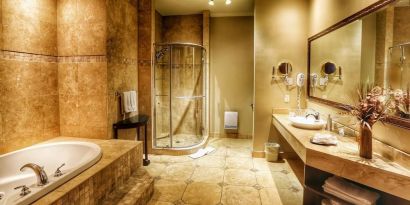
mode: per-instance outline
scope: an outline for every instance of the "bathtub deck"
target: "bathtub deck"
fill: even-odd
[[[66,137],[59,137],[46,142],[67,141],[83,141],[92,142],[99,145],[103,152],[102,157],[97,163],[85,171],[46,195],[35,202],[34,205],[53,204],[100,204],[117,188],[127,184],[128,180],[140,175],[137,174],[139,169],[142,165],[142,142],[123,140],[109,140],[85,139]],[[59,156],[57,152],[55,156]]]

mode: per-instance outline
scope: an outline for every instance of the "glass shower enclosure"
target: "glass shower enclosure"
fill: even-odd
[[[194,146],[202,142],[207,134],[207,110],[206,105],[207,101],[206,90],[206,49],[200,45],[181,43],[172,43],[170,44],[156,44],[154,58],[154,117],[153,121],[154,125],[154,139],[153,143],[155,148],[182,148]]]

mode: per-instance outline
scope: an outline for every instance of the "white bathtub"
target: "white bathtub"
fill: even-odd
[[[56,188],[82,172],[96,163],[102,156],[101,148],[97,145],[92,143],[75,141],[65,141],[63,142],[49,143],[32,146],[24,149],[9,153],[0,156],[0,195],[3,195],[0,200],[0,205],[6,205],[17,204],[22,205],[29,204],[33,202]],[[22,173],[19,168],[28,163],[32,163],[43,166],[49,180],[48,184],[41,187],[37,186],[37,177],[31,169],[27,169]],[[31,193],[22,197],[20,195],[21,190],[14,190],[14,187],[25,185],[30,188]],[[61,168],[63,175],[59,177],[54,177],[54,173],[59,166],[64,163],[67,164]]]

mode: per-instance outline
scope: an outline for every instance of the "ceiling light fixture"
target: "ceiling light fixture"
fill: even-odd
[[[225,3],[227,5],[229,5],[233,2],[230,0],[226,0]]]
[[[209,0],[208,4],[212,6],[214,5],[214,0]]]

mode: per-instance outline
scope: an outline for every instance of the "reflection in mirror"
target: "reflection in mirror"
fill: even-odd
[[[330,75],[336,72],[336,64],[335,64],[331,62],[325,62],[327,63],[323,64],[322,68],[321,72],[322,70],[322,74],[326,75]]]
[[[311,41],[310,42],[310,74],[310,96],[323,99],[334,102],[351,105],[357,101],[355,93],[360,86],[367,85],[375,85],[383,87],[386,95],[392,99],[393,103],[391,113],[397,116],[410,119],[409,104],[410,63],[408,62],[410,57],[410,0],[401,0],[389,5],[378,11],[369,14],[361,18]]]

